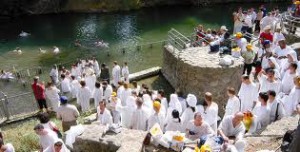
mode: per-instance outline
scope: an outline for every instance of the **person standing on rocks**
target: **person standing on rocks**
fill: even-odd
[[[44,107],[48,112],[48,109],[46,101],[45,90],[45,85],[44,87],[43,83],[39,83],[38,80],[39,82],[39,78],[40,77],[36,76],[34,77],[34,81],[32,85],[31,86],[36,100],[37,100],[40,111],[44,111],[43,110]]]
[[[147,121],[149,117],[148,113],[147,112],[143,107],[142,109],[143,103],[143,102],[142,98],[138,97],[136,100],[137,109],[133,112],[131,122],[131,129],[140,130],[146,131],[147,127]]]
[[[121,79],[120,80],[121,76],[121,69],[116,60],[115,62],[114,60],[113,65],[112,73],[113,81],[113,85],[114,87],[118,87],[118,83]]]
[[[80,81],[81,87],[78,92],[77,99],[77,105],[78,103],[81,107],[82,112],[85,112],[89,110],[90,108],[90,98],[92,97],[92,93],[88,87],[86,85],[85,81],[81,81],[81,83]]]
[[[57,110],[57,114],[56,114],[58,119],[62,120],[62,126],[63,132],[64,132],[70,129],[71,126],[73,126],[77,125],[77,121],[76,121],[80,114],[79,114],[78,110],[75,105],[68,104],[68,98],[64,96],[60,97],[61,105]]]

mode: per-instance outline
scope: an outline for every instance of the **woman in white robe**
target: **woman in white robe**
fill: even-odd
[[[132,116],[134,111],[135,111],[136,107],[136,96],[131,95],[131,96],[128,97],[126,101],[126,106],[124,106],[118,110],[122,111],[121,112],[121,121],[122,127],[124,127],[130,129],[131,125]]]
[[[178,110],[174,109],[171,114],[172,115],[171,119],[167,121],[168,123],[166,124],[165,131],[177,131],[182,132],[184,131],[182,127],[181,120]]]
[[[81,87],[78,92],[77,99],[77,105],[78,103],[81,107],[82,112],[85,112],[89,110],[90,108],[90,98],[92,97],[92,93],[88,87],[86,85],[85,81],[81,81],[81,83],[80,81]]]
[[[230,87],[227,90],[227,94],[229,98],[226,105],[225,110],[224,118],[229,115],[233,115],[240,111],[241,111],[241,103],[239,99],[235,94],[235,89]]]
[[[103,82],[105,83],[102,83],[103,91],[104,99],[109,100],[113,92],[113,89],[111,85],[107,84],[107,82]]]
[[[186,128],[186,126],[188,123],[190,121],[194,119],[194,115],[196,111],[196,108],[197,100],[196,96],[192,94],[188,94],[186,101],[187,101],[187,107],[184,111],[181,117],[182,123],[182,128]]]
[[[257,100],[258,94],[258,88],[257,88],[255,83],[254,83],[250,80],[249,76],[242,76],[242,83],[239,91],[238,96],[241,102],[241,111],[244,112],[248,110],[252,110],[253,108],[253,106]]]
[[[118,98],[116,93],[114,92],[113,92],[111,97],[109,101],[108,99],[108,104],[107,106],[110,111],[111,111],[113,119],[113,123],[116,124],[120,124],[121,122],[121,113],[122,109],[121,100]]]
[[[257,105],[253,110],[253,113],[255,117],[255,121],[254,119],[256,125],[255,132],[259,132],[260,130],[264,128],[269,124],[270,124],[270,110],[268,106],[267,105],[268,98],[268,94],[264,92],[259,94],[259,98],[258,98],[260,102]]]
[[[86,81],[86,85],[91,91],[94,90],[96,81],[96,77],[95,74],[92,73],[92,74],[86,76],[85,81]]]
[[[70,151],[66,146],[62,140],[63,139],[57,138],[56,137],[56,141],[55,141],[53,146],[50,146],[44,150],[42,151],[45,152],[70,152]]]
[[[100,68],[99,67],[98,61],[94,58],[92,64],[93,62],[93,68],[95,72],[96,77],[99,77],[101,72]]]
[[[180,116],[182,112],[182,108],[180,102],[179,102],[177,94],[171,94],[170,97],[170,101],[169,106],[167,110],[166,119],[166,121],[170,121],[172,117],[172,112],[174,109],[178,111],[179,112],[179,116]],[[166,124],[169,122],[165,122]]]
[[[143,108],[147,111],[148,115],[152,115],[154,113],[153,108],[153,102],[149,94],[144,94],[142,97],[144,103],[143,104]]]
[[[277,79],[281,79],[280,69],[281,69],[279,65],[274,57],[270,57],[268,60],[269,68],[273,68],[273,69],[275,72],[275,78]]]
[[[197,106],[197,112],[200,112],[202,114],[204,121],[208,123],[215,132],[217,131],[218,112],[218,105],[214,102],[212,100],[212,94],[210,92],[206,92],[205,95],[205,105],[201,105]]]
[[[101,82],[96,82],[95,86],[95,90],[94,88],[92,95],[93,93],[94,104],[95,108],[97,108],[99,104],[99,102],[103,100],[103,89],[100,83]]]
[[[119,84],[117,91],[117,96],[120,100],[122,95],[122,94],[125,88],[124,87],[124,83],[120,81],[118,84]]]
[[[136,100],[136,104],[137,108],[135,110],[132,115],[131,124],[131,129],[140,130],[146,131],[147,127],[147,121],[150,115],[149,116],[147,112],[143,107],[143,101],[142,99],[138,97]]]
[[[57,84],[58,82],[58,69],[56,65],[54,65],[50,72],[50,74],[49,74],[51,78],[53,84]]]
[[[55,85],[53,85],[50,81],[47,85],[45,92],[45,94],[48,100],[50,100],[50,101],[53,111],[56,111],[57,109],[60,105],[60,99],[59,95],[60,91]]]
[[[124,77],[124,82],[129,83],[129,70],[127,64],[127,62],[125,62],[123,67],[122,68],[121,72],[123,79]]]
[[[115,87],[118,87],[118,83],[121,79],[121,69],[119,65],[116,63],[118,62],[114,62],[114,66],[112,70],[113,84]]]
[[[164,113],[163,115],[160,111],[161,106],[160,102],[156,101],[153,104],[153,109],[154,113],[149,117],[148,122],[147,130],[149,131],[156,123],[158,123],[162,131],[163,129],[164,131],[164,118],[165,120]]]
[[[300,76],[298,76],[293,79],[294,81],[294,88],[293,88],[288,96],[284,96],[282,100],[282,101],[284,105],[285,111],[287,116],[290,116],[295,113],[295,111],[300,102]]]
[[[291,63],[289,69],[286,71],[282,80],[282,92],[287,95],[289,94],[294,87],[294,78],[297,74],[297,72],[295,68],[297,65],[295,63]]]

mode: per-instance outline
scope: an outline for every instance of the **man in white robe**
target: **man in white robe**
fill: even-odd
[[[49,74],[51,78],[53,84],[57,84],[58,82],[58,69],[56,65],[54,65],[50,72],[50,74]]]
[[[133,89],[129,88],[129,84],[127,83],[124,84],[124,89],[121,94],[120,97],[122,105],[125,106],[127,98],[131,95],[132,91],[132,90]]]
[[[147,127],[147,121],[149,117],[148,113],[147,112],[143,107],[142,104],[143,106],[143,101],[139,96],[136,100],[137,109],[133,112],[131,122],[131,129],[140,130],[146,131]]]
[[[90,73],[88,76],[87,74],[85,78],[86,84],[86,85],[92,92],[95,88],[95,84],[97,80],[96,81],[96,77],[94,73]]]
[[[294,78],[298,73],[297,72],[298,65],[295,63],[290,63],[289,69],[286,71],[283,77],[282,82],[282,92],[287,95],[289,94],[294,87],[294,82],[293,84]]]
[[[113,120],[110,112],[106,107],[106,102],[107,101],[103,100],[99,102],[99,106],[97,108],[97,119],[100,123],[102,125],[109,125],[113,123]]]
[[[123,79],[124,77],[124,82],[127,83],[129,83],[129,69],[127,63],[128,62],[124,62],[124,66],[123,66],[121,71],[122,73],[121,72]]]
[[[112,86],[107,83],[107,81],[103,81],[102,83],[103,91],[104,100],[105,99],[108,101],[111,96],[112,92],[113,94],[113,90]]]
[[[85,81],[81,81],[81,83],[80,81],[81,87],[78,92],[77,97],[77,105],[78,103],[81,107],[82,112],[85,112],[89,110],[90,108],[90,98],[92,97],[92,93],[88,87],[86,85]]]
[[[262,92],[260,93],[259,94],[259,98],[260,104],[259,104],[253,109],[253,113],[255,117],[254,122],[255,120],[256,124],[255,132],[259,132],[266,127],[267,127],[268,124],[270,124],[270,110],[268,106],[267,107],[268,95],[266,92]]]
[[[112,75],[113,79],[113,83],[114,87],[118,87],[118,83],[121,79],[121,69],[117,62],[115,60],[113,63]]]
[[[243,123],[243,119],[244,115],[242,112],[239,112],[233,115],[229,115],[225,117],[224,118],[219,126],[218,130],[218,134],[224,139],[225,143],[228,143],[230,139],[230,137],[234,137],[234,145],[236,148],[241,150],[244,151],[245,144],[246,144],[243,138],[244,138],[245,131],[245,127]],[[243,143],[240,145],[238,144]]]
[[[124,90],[124,85],[123,81],[119,81],[118,83],[119,85],[117,89],[117,96],[120,100],[121,98],[121,96]]]
[[[275,122],[275,121],[279,120],[285,116],[285,110],[282,103],[278,100],[276,98],[276,92],[272,90],[269,90],[268,93],[268,98],[269,96],[268,102],[267,104],[270,110],[270,120],[271,122]]]
[[[164,126],[164,121],[165,117],[164,116],[160,111],[161,106],[160,102],[156,101],[153,104],[153,110],[155,111],[154,114],[151,115],[148,120],[147,130],[149,131],[157,122],[162,130],[163,130]]]
[[[134,91],[132,91],[132,95],[127,98],[126,102],[126,106],[121,106],[123,107],[118,109],[121,111],[121,121],[122,127],[129,128],[131,127],[131,121],[133,113],[136,109],[136,103],[137,93]]]
[[[99,104],[99,102],[103,100],[103,87],[102,89],[101,84],[100,82],[96,82],[95,86],[95,90],[94,88],[92,95],[93,93],[94,104],[95,108],[97,108]]]
[[[61,83],[61,87],[62,93],[64,93],[65,94],[70,92],[71,90],[70,84],[70,80],[67,78],[66,78],[65,74],[61,74],[61,81],[62,79]]]
[[[107,106],[110,111],[111,111],[113,119],[113,123],[116,124],[120,124],[121,122],[121,110],[119,109],[122,109],[121,101],[117,96],[116,92],[113,92],[110,99],[108,101],[108,106]]]
[[[249,76],[245,75],[243,75],[242,78],[242,84],[238,94],[238,96],[241,102],[241,111],[243,112],[248,110],[252,110],[253,109],[255,104],[257,100],[258,92],[256,85],[250,80]]]
[[[96,77],[99,77],[101,72],[100,67],[99,69],[99,64],[95,57],[94,57],[92,62],[93,66],[93,68],[95,72]]]
[[[39,124],[34,127],[35,134],[36,133],[39,137],[39,141],[41,148],[40,146],[40,151],[46,150],[48,148],[53,146],[55,142],[58,138],[56,133],[53,131],[49,129],[45,129],[43,125],[41,124]]]
[[[76,78],[76,77],[72,75],[71,78],[72,79],[71,82],[70,87],[71,85],[71,94],[73,99],[77,97],[78,91],[79,90],[81,86],[79,82]]]
[[[239,99],[235,94],[235,89],[231,87],[230,86],[227,90],[227,94],[229,97],[229,98],[227,102],[225,109],[225,112],[224,117],[228,115],[233,115],[238,112],[241,111],[241,103]]]
[[[206,136],[215,134],[215,133],[207,122],[204,121],[200,112],[196,113],[193,115],[194,119],[189,121],[185,128],[186,137],[191,140],[196,140],[200,138],[202,136]]]
[[[290,54],[288,53],[295,51],[289,46],[287,46],[286,41],[285,39],[280,39],[278,42],[279,46],[274,49],[275,55],[274,55],[277,59],[278,62],[281,66],[281,62],[285,60],[286,60],[287,56],[287,54]]]
[[[258,75],[258,79],[260,84],[260,88],[259,92],[266,92],[270,90],[273,90],[277,93],[275,94],[279,94],[281,91],[281,82],[275,78],[275,71],[272,69],[267,69],[266,74],[263,69]]]

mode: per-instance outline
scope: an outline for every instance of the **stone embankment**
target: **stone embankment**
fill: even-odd
[[[219,64],[220,56],[218,53],[209,53],[209,47],[204,47],[188,48],[184,50],[180,51],[176,49],[169,45],[166,45],[164,49],[163,58],[163,63],[162,72],[165,77],[175,89],[182,91],[185,95],[191,93],[196,95],[203,102],[204,92],[211,92],[213,95],[213,99],[219,106],[219,111],[221,115],[223,115],[225,106],[228,98],[226,93],[227,87],[234,87],[237,91],[239,88],[241,83],[240,79],[242,72],[243,60],[239,58],[240,59],[235,59],[233,64],[229,66],[222,66]]]

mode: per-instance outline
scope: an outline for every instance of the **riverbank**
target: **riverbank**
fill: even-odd
[[[23,15],[30,15],[58,13],[68,13],[72,12],[81,13],[96,13],[113,12],[133,10],[148,7],[153,7],[169,5],[190,5],[197,6],[218,5],[222,5],[232,3],[256,3],[279,2],[288,2],[285,0],[249,0],[246,2],[243,0],[100,0],[102,1],[96,0],[86,0],[83,2],[80,0],[31,0],[27,1],[21,0],[13,0],[15,1],[8,0],[4,0],[0,2],[0,16],[5,16],[9,17]]]

